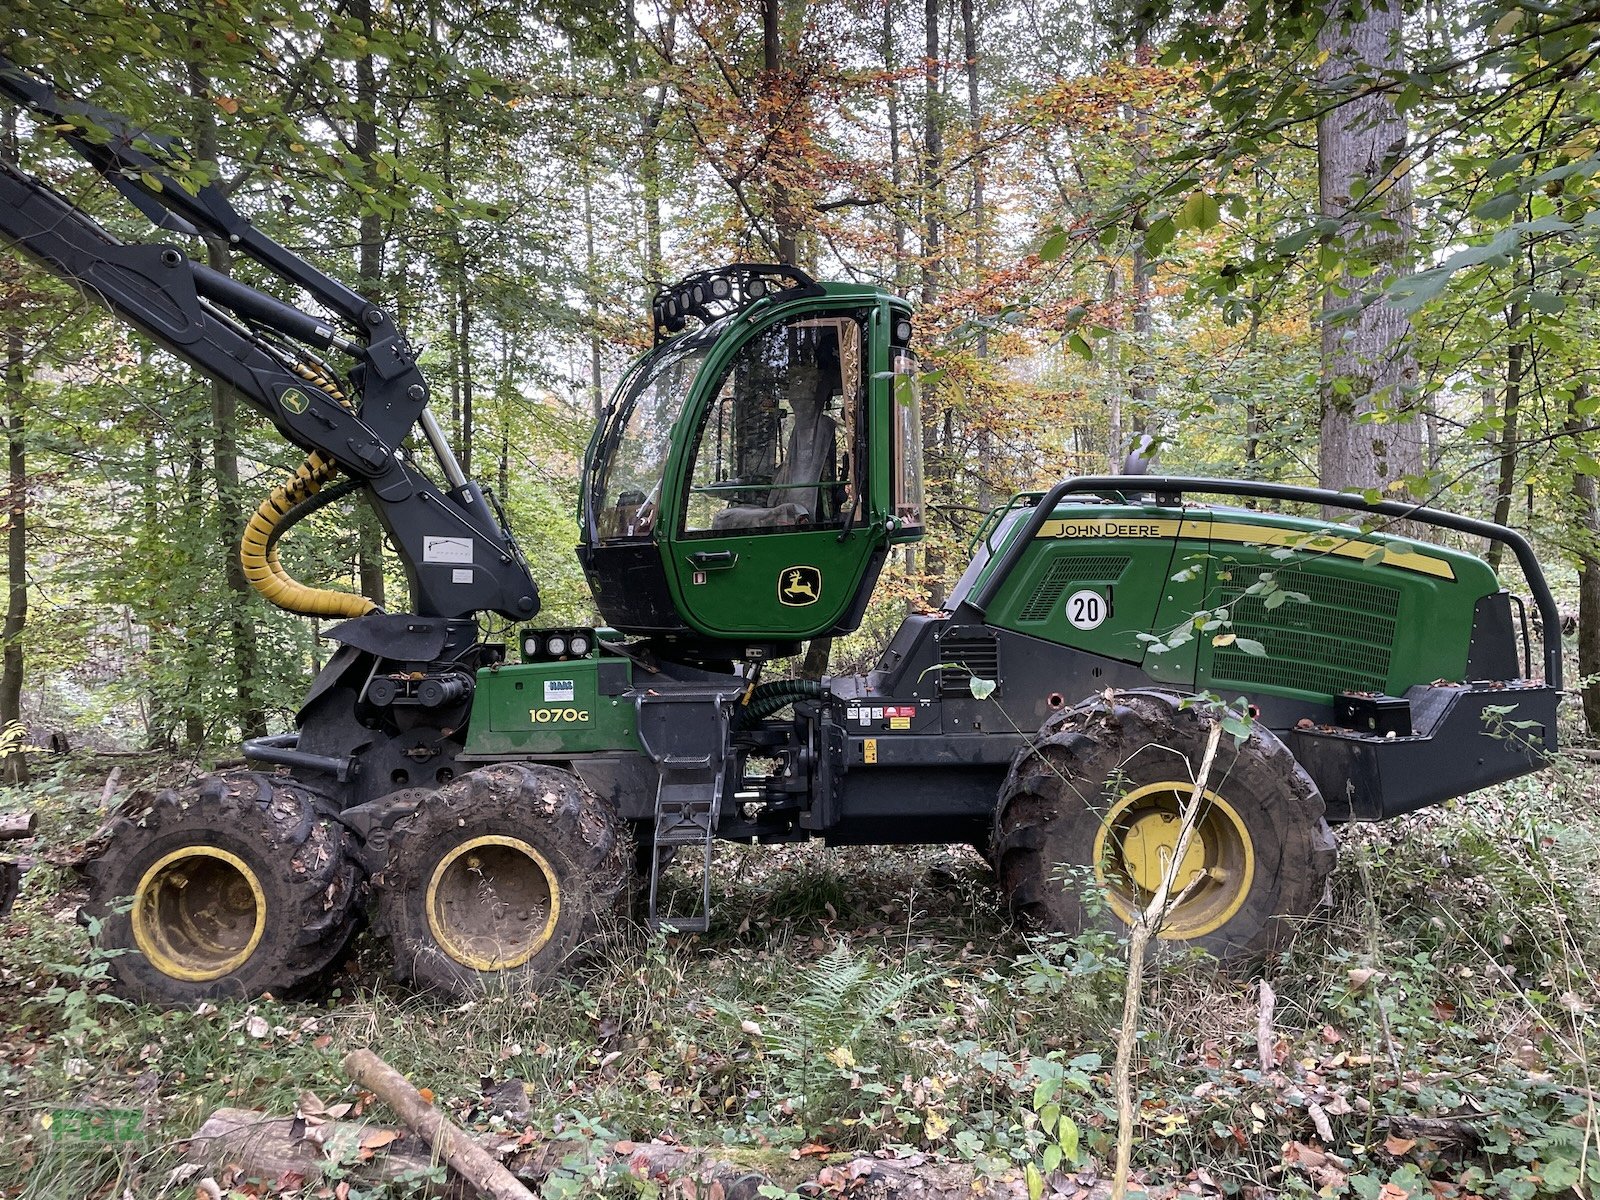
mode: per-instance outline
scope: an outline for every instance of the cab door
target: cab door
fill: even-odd
[[[685,443],[677,467],[677,510],[664,549],[680,610],[700,633],[715,637],[741,636],[783,642],[853,629],[884,558],[885,522],[869,508],[870,400],[885,373],[876,310],[857,307],[780,316],[754,332],[696,385],[699,425]]]

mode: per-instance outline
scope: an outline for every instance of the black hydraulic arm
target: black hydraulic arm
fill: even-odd
[[[1524,536],[1504,526],[1402,501],[1368,500],[1359,494],[1286,484],[1210,478],[1124,475],[1071,478],[1055,485],[1035,504],[1017,537],[1012,538],[985,581],[967,602],[980,614],[984,613],[1005,581],[1058,505],[1070,495],[1119,495],[1149,493],[1177,497],[1187,493],[1240,496],[1315,504],[1429,524],[1500,542],[1511,549],[1528,584],[1542,622],[1545,682],[1555,690],[1562,687],[1561,626],[1556,603],[1533,549]]]
[[[538,591],[515,541],[478,485],[466,478],[427,407],[428,389],[409,345],[389,314],[259,231],[212,185],[189,190],[168,172],[172,144],[109,113],[57,95],[50,85],[0,56],[0,94],[38,114],[160,229],[205,238],[254,260],[313,299],[331,315],[326,321],[195,261],[176,246],[121,242],[48,186],[0,162],[0,236],[98,301],[163,347],[225,384],[265,414],[288,440],[309,451],[320,452],[362,483],[404,564],[418,616],[457,618],[488,610],[524,620],[538,612]],[[338,353],[351,360],[347,376],[356,399],[350,404],[308,381],[306,367],[321,360],[289,343]],[[403,441],[418,426],[439,461],[448,488],[441,490],[402,451]]]

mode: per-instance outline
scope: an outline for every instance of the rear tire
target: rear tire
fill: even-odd
[[[1190,795],[1202,760],[1208,727],[1196,710],[1183,708],[1177,694],[1151,690],[1096,697],[1052,718],[1014,762],[996,809],[997,874],[1014,912],[1031,923],[1071,933],[1089,929],[1126,930],[1136,909],[1147,905],[1176,843],[1179,811]],[[1175,880],[1176,903],[1158,935],[1169,947],[1195,947],[1227,961],[1259,958],[1293,933],[1295,919],[1310,914],[1323,900],[1336,853],[1316,786],[1276,735],[1258,725],[1241,745],[1221,737],[1188,855]]]
[[[588,948],[625,900],[632,850],[623,822],[571,773],[547,765],[501,764],[470,771],[432,793],[420,809],[397,825],[384,869],[376,878],[380,925],[390,938],[396,979],[451,996],[469,998],[491,989],[533,990],[555,978]]]
[[[282,997],[311,991],[340,959],[355,929],[362,888],[357,866],[346,853],[347,836],[326,801],[286,777],[243,771],[203,779],[192,789],[137,794],[121,807],[93,841],[104,848],[81,869],[90,890],[85,913],[99,921],[96,943],[101,949],[123,951],[108,961],[116,991],[133,998],[176,1007],[204,1000],[253,998],[267,992]]]

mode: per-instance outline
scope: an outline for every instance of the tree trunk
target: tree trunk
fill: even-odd
[[[591,163],[588,153],[580,149],[581,205],[585,242],[584,290],[587,314],[590,368],[590,396],[592,417],[598,423],[604,404],[598,273],[593,202],[593,181]],[[575,58],[572,63],[573,85],[578,86]]]
[[[942,270],[942,190],[940,176],[943,166],[943,145],[939,16],[940,0],[924,0],[925,36],[922,182],[923,250],[921,268],[922,305],[931,307],[939,297]],[[942,435],[948,424],[942,420],[943,399],[936,385],[925,386],[923,401],[924,446],[930,467],[927,477],[933,495],[948,491],[947,442]],[[924,546],[930,602],[936,607],[942,603],[945,592],[943,555],[933,541]]]
[[[898,83],[891,77],[888,82],[887,109],[890,162],[893,199],[891,206],[894,254],[891,275],[896,290],[903,292],[909,284],[906,275],[906,250],[909,231],[904,216],[903,207],[904,171],[901,152],[900,101]],[[892,74],[897,68],[894,39],[895,0],[885,0],[881,47],[885,72]]]
[[[970,199],[972,227],[971,242],[971,267],[974,287],[981,286],[986,271],[987,225],[983,139],[977,34],[973,0],[960,0],[968,115],[968,132],[971,142],[971,176]],[[986,407],[981,402],[976,405],[977,508],[987,511],[999,501],[992,484],[997,473],[994,437]],[[990,357],[987,330],[980,325],[975,342],[975,355],[980,362]],[[984,375],[980,370],[980,384]]]
[[[461,384],[460,419],[460,436],[457,454],[462,471],[470,477],[472,470],[472,459],[475,431],[475,407],[472,340],[473,312],[471,286],[465,261],[465,248],[457,235],[456,242],[459,253],[457,272],[457,301],[459,316],[460,342],[459,355]]]
[[[786,101],[793,99],[787,96],[788,84],[783,78],[784,65],[780,6],[783,0],[762,0],[763,62],[765,76],[762,86],[763,93],[770,97],[774,91],[781,90]],[[772,197],[772,215],[775,229],[778,260],[783,263],[794,264],[799,262],[798,243],[800,224],[788,186],[781,182],[781,170],[773,174]],[[772,105],[770,120],[775,123],[798,119],[789,111],[789,103]],[[773,137],[781,151],[782,139]]]
[[[942,115],[940,109],[940,71],[939,0],[925,0],[925,72],[923,176],[923,213],[924,239],[922,271],[922,302],[926,307],[937,299],[939,287],[941,240],[940,188],[939,175],[942,168]]]
[[[1575,552],[1578,568],[1578,591],[1579,595],[1577,645],[1581,700],[1587,728],[1591,736],[1600,736],[1600,486],[1593,475],[1575,469],[1571,487],[1577,510],[1577,538]],[[1592,454],[1593,429],[1578,410],[1588,393],[1588,388],[1580,384],[1572,394],[1566,421],[1566,432],[1578,443],[1576,449],[1583,455]],[[1561,630],[1546,630],[1543,635],[1548,638],[1560,638]]]
[[[236,673],[236,693],[240,727],[245,738],[264,736],[267,731],[265,715],[255,687],[260,672],[256,628],[248,607],[252,592],[237,550],[244,530],[242,490],[238,462],[238,397],[231,387],[215,381],[210,385],[213,433],[212,473],[217,494],[217,520],[224,559],[232,647]],[[207,238],[208,265],[224,274],[229,273],[231,257],[221,240]]]
[[[962,26],[968,111],[968,129],[972,143],[971,160],[972,268],[975,282],[979,281],[986,266],[985,258],[986,242],[985,177],[980,99],[979,62],[973,0],[961,0],[960,11]],[[987,332],[980,329],[977,343],[979,357],[987,357]]]
[[[453,215],[449,218],[453,260],[449,269],[454,303],[448,316],[453,357],[451,367],[451,398],[457,457],[464,472],[470,475],[474,424],[472,358],[472,298],[466,246],[461,236],[459,219]],[[451,124],[448,119],[443,122],[442,143],[442,173],[447,194],[454,200],[458,198],[455,183]],[[366,221],[363,217],[362,270],[381,271],[381,225],[374,230],[378,242],[371,265],[367,263]],[[370,136],[374,149],[376,132],[374,128]]]
[[[1411,187],[1406,151],[1407,127],[1388,92],[1370,90],[1333,108],[1319,119],[1317,133],[1321,213],[1339,224],[1346,251],[1378,265],[1377,275],[1363,279],[1346,270],[1337,286],[1328,287],[1323,298],[1320,476],[1324,486],[1336,489],[1379,487],[1423,472],[1423,428],[1416,395],[1417,371],[1408,316],[1382,296],[1380,288],[1406,270],[1412,232]],[[1327,55],[1319,74],[1332,95],[1348,95],[1359,83],[1381,72],[1405,69],[1400,44],[1402,12],[1399,0],[1373,0],[1353,13],[1343,0],[1330,0],[1319,46]],[[1380,216],[1393,223],[1393,230],[1374,230],[1360,222],[1360,215]],[[1392,421],[1362,423],[1362,416],[1381,410],[1393,414]],[[1354,316],[1336,317],[1334,312],[1355,305]]]
[[[184,723],[184,745],[191,750],[198,750],[204,746],[207,733],[206,712],[204,708],[205,681],[201,676],[200,663],[192,648],[202,644],[205,635],[192,616],[186,622],[183,649],[186,679],[189,685],[182,703]],[[203,443],[197,435],[189,438],[186,474],[186,498],[189,513],[204,513],[204,480],[206,469]],[[223,552],[231,554],[231,548],[225,547]]]
[[[385,186],[376,174],[375,162],[377,151],[377,91],[374,61],[369,51],[356,60],[356,114],[354,124],[354,151],[364,168],[369,184],[376,188]],[[382,525],[370,503],[358,509],[358,588],[381,609],[385,604]],[[376,304],[382,288],[383,229],[381,215],[365,203],[359,218],[357,271],[360,292]],[[360,25],[370,47],[374,30],[371,0],[351,0],[350,13]],[[470,450],[470,384],[464,384],[462,399],[462,463],[468,463]],[[464,367],[470,331],[463,319],[460,353]]]
[[[7,519],[7,606],[1,638],[4,646],[0,654],[0,729],[21,721],[21,702],[24,677],[24,657],[21,639],[28,616],[27,542],[28,488],[25,434],[27,358],[23,335],[19,326],[20,314],[15,314],[6,327],[5,377],[8,468],[6,499]],[[19,749],[0,761],[0,777],[12,785],[28,783],[27,756]],[[8,108],[0,133],[0,155],[7,163],[17,163],[16,110]]]
[[[217,526],[223,554],[231,648],[234,666],[237,719],[244,738],[262,737],[267,733],[266,717],[257,689],[260,672],[256,627],[250,611],[251,590],[238,551],[244,528],[243,499],[238,460],[238,398],[233,389],[217,380],[210,383],[213,434],[212,473],[216,494]],[[200,63],[190,62],[188,69],[195,128],[194,147],[201,162],[217,161],[214,115],[208,80]],[[205,241],[208,266],[222,274],[231,274],[231,254],[224,239],[208,236]]]
[[[1150,379],[1153,277],[1155,272],[1136,228],[1130,265],[1130,280],[1133,306],[1132,321],[1134,359],[1129,372],[1128,394],[1131,411],[1121,415],[1132,430],[1117,429],[1110,450],[1110,470],[1120,472],[1131,445],[1144,430],[1146,416],[1154,405]],[[1136,174],[1142,175],[1148,166],[1150,155],[1148,110],[1135,108],[1133,124],[1134,137],[1133,160]],[[1149,40],[1149,22],[1141,15],[1136,37],[1135,62],[1141,68],[1148,68],[1153,54]],[[1144,226],[1145,212],[1141,208],[1136,225]]]
[[[662,200],[660,150],[661,125],[664,118],[668,94],[667,86],[663,81],[647,105],[641,125],[641,144],[640,181],[644,209],[645,239],[645,280],[648,288],[647,301],[652,298],[655,290],[664,284],[663,205]],[[670,10],[661,31],[663,57],[669,60],[675,49],[676,10]]]
[[[1526,344],[1518,337],[1525,317],[1522,301],[1515,301],[1509,307],[1506,315],[1508,339],[1506,355],[1504,396],[1501,406],[1502,427],[1499,439],[1498,476],[1492,518],[1495,523],[1504,525],[1508,522],[1519,457],[1519,433],[1522,385]],[[1504,543],[1496,540],[1489,543],[1487,559],[1491,567],[1498,571],[1503,557]]]

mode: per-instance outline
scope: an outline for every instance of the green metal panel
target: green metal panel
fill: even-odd
[[[1486,564],[1469,554],[1302,518],[1225,508],[1074,504],[1058,508],[988,609],[990,623],[1142,666],[1156,680],[1184,686],[1325,700],[1346,689],[1400,693],[1411,685],[1464,675],[1476,602],[1499,586]],[[1225,612],[1225,623],[1171,650],[1157,651],[1140,633],[1166,638],[1200,611]],[[1268,573],[1283,596],[1267,608],[1267,594],[1245,594]],[[1083,596],[1103,598],[1106,609],[1098,621],[1085,620]],[[1238,640],[1259,643],[1266,653],[1258,656],[1239,648]],[[1213,638],[1231,632],[1236,641],[1215,646]]]
[[[571,661],[504,665],[479,671],[465,750],[468,755],[562,755],[614,750],[643,751],[637,736],[634,705],[630,698],[601,695],[598,686],[599,658],[590,658]],[[627,660],[611,659],[606,664],[613,669],[632,670]]]
[[[1280,515],[1219,511],[1213,523],[1208,607],[1227,607],[1236,636],[1260,643],[1267,653],[1258,656],[1202,639],[1199,686],[1281,695],[1332,695],[1346,690],[1399,694],[1411,686],[1439,679],[1459,681],[1464,678],[1477,600],[1499,589],[1494,574],[1482,560],[1458,551],[1405,539],[1345,534],[1323,523]],[[1263,597],[1242,594],[1267,572],[1289,597],[1269,610]]]

